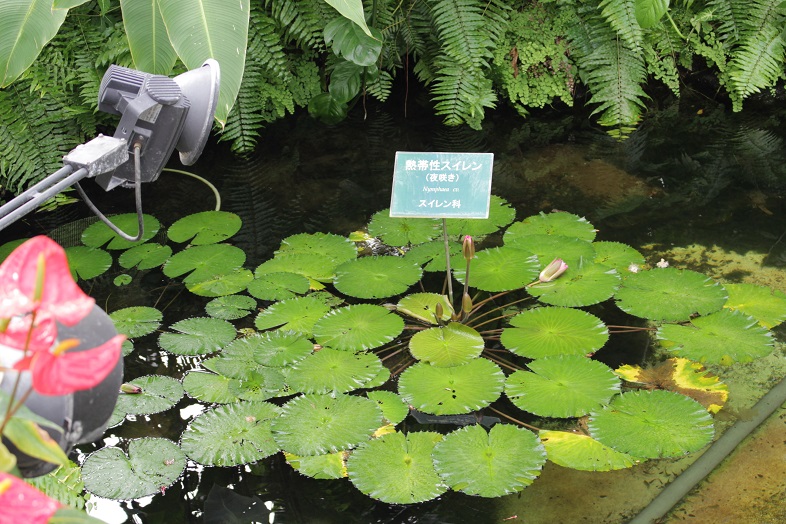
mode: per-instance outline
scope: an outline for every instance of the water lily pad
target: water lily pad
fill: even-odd
[[[265,261],[256,268],[254,273],[256,278],[262,278],[263,275],[271,273],[294,273],[319,282],[327,282],[332,281],[335,275],[335,269],[341,263],[328,256],[315,253],[284,253],[276,256],[272,259]]]
[[[232,378],[214,373],[194,370],[189,370],[182,379],[182,385],[188,395],[203,402],[221,404],[226,404],[238,401],[237,389],[240,383],[239,379]]]
[[[577,238],[591,243],[597,234],[593,225],[584,218],[567,212],[554,212],[549,214],[544,213],[526,218],[522,221],[514,223],[507,229],[504,239],[506,244],[523,236],[536,235],[553,235]]]
[[[261,300],[272,301],[276,301],[283,300],[307,293],[310,286],[309,279],[300,274],[287,272],[273,272],[261,274],[248,284],[248,290],[249,294]]]
[[[378,390],[366,392],[368,398],[377,402],[381,409],[384,417],[388,422],[395,425],[403,421],[409,412],[409,408],[402,398],[398,395],[390,391]]]
[[[409,348],[412,355],[417,359],[441,367],[447,367],[460,365],[480,356],[485,346],[485,342],[478,332],[472,328],[457,322],[452,322],[443,327],[434,327],[418,332],[410,339]]]
[[[317,479],[337,479],[347,477],[347,472],[345,460],[345,452],[339,452],[320,455],[302,457],[289,453],[285,452],[284,455],[288,464],[300,473],[306,476]]]
[[[440,221],[436,219],[424,218],[394,218],[389,216],[390,209],[383,209],[372,216],[368,226],[369,235],[380,238],[388,246],[396,246],[415,245],[427,242],[436,238],[442,234]]]
[[[171,408],[183,397],[184,391],[183,387],[179,381],[168,376],[148,375],[127,382],[142,389],[140,393],[132,394],[121,393],[118,397],[116,407],[126,414],[147,415],[161,412]]]
[[[231,295],[239,292],[245,289],[254,278],[252,272],[244,268],[236,268],[226,273],[213,274],[210,278],[199,282],[193,281],[186,283],[187,289],[196,295],[206,297],[215,297]]]
[[[453,489],[467,494],[488,497],[497,497],[519,491],[531,484],[539,474],[546,459],[546,451],[536,435],[530,431],[507,424],[497,424],[488,432],[481,426],[476,424],[460,428],[445,436],[444,440],[436,444],[433,455],[437,471],[445,483]]]
[[[280,409],[274,405],[266,402],[240,402],[225,405],[205,411],[191,421],[181,437],[180,446],[189,458],[201,464],[212,466],[234,466],[258,461],[277,452],[279,448],[272,437],[270,429],[271,420],[278,416]]]
[[[592,244],[595,250],[595,257],[594,262],[603,265],[616,269],[621,274],[625,274],[631,265],[639,266],[643,265],[645,261],[644,256],[635,249],[625,244],[617,242],[601,241],[597,241]]]
[[[701,362],[720,363],[728,365],[734,362],[749,362],[770,354],[774,348],[774,336],[753,318],[738,311],[724,309],[703,317],[694,318],[689,325],[666,324],[660,327],[657,334],[662,346],[676,355]]]
[[[541,441],[545,447],[548,460],[564,467],[585,471],[608,471],[628,468],[634,466],[638,461],[629,455],[615,450],[586,435],[563,431],[540,430],[539,435]]]
[[[326,347],[296,363],[291,369],[288,375],[289,384],[294,390],[306,393],[330,393],[335,392],[346,393],[363,387],[377,376],[384,366],[378,357],[372,353],[352,353]]]
[[[275,254],[277,256],[297,254],[314,254],[326,257],[330,259],[337,265],[343,262],[357,258],[357,249],[354,243],[347,238],[338,235],[326,233],[303,233],[290,236],[282,240],[280,248]]]
[[[417,245],[406,252],[404,258],[415,262],[422,266],[424,271],[431,272],[442,272],[446,271],[445,247],[444,240],[441,239]],[[451,257],[461,255],[462,251],[462,243],[453,241],[449,241],[449,250]]]
[[[239,248],[226,244],[212,244],[214,245],[196,246],[190,247],[172,256],[163,267],[163,272],[167,277],[174,278],[189,273],[184,279],[185,284],[199,283],[206,281],[217,275],[224,275],[242,266],[245,261],[245,253]]]
[[[439,367],[424,363],[414,364],[401,374],[399,381],[399,393],[405,401],[416,409],[425,413],[439,415],[460,414],[469,413],[489,405],[499,397],[504,387],[505,376],[497,365],[484,358],[476,358],[462,365],[451,367]]]
[[[118,500],[129,500],[155,494],[170,486],[180,477],[186,466],[186,456],[174,442],[163,438],[143,438],[129,441],[127,454],[117,447],[106,447],[89,455],[82,466],[82,477],[86,491],[101,497]]]
[[[652,270],[629,274],[616,294],[617,304],[624,311],[632,315],[652,320],[665,321],[688,321],[693,314],[705,315],[720,310],[726,301],[727,294],[724,288],[709,277],[693,271],[670,268],[660,268]]]
[[[470,271],[470,287],[491,292],[507,291],[522,288],[537,278],[539,267],[537,257],[527,251],[507,247],[495,248],[497,247],[477,252],[471,264]],[[453,272],[456,279],[464,283],[466,271],[466,265],[455,267]]]
[[[403,297],[396,306],[397,311],[411,317],[433,325],[437,324],[436,319],[436,305],[441,304],[443,312],[440,320],[445,321],[450,320],[453,309],[449,301],[447,296],[434,293],[415,293]]]
[[[314,324],[329,311],[330,307],[323,302],[310,296],[306,296],[282,301],[274,304],[259,313],[254,322],[257,329],[263,330],[277,327],[283,330],[290,330],[307,336],[311,335]]]
[[[167,231],[167,235],[170,240],[180,243],[190,241],[193,246],[215,244],[221,242],[231,237],[239,231],[242,224],[240,217],[234,213],[223,211],[205,211],[186,216],[173,223]]]
[[[124,286],[129,284],[132,282],[132,278],[130,275],[126,274],[120,274],[113,279],[113,284],[118,287]]]
[[[308,356],[313,350],[313,345],[311,341],[296,332],[278,330],[278,331],[256,334],[252,336],[237,340],[224,349],[224,355],[234,354],[239,351],[250,353],[252,360],[258,364],[273,367],[279,367],[290,366]]]
[[[701,449],[712,441],[714,430],[712,418],[704,407],[692,399],[674,392],[655,390],[622,393],[603,409],[590,414],[588,425],[591,436],[603,444],[621,452],[637,457],[649,458],[676,457]]]
[[[603,322],[592,314],[577,309],[553,307],[537,307],[525,311],[509,319],[512,327],[503,329],[500,340],[504,347],[518,355],[533,359],[562,354],[586,356],[595,352],[605,345],[609,337],[608,330]]]
[[[170,246],[154,243],[147,243],[135,246],[123,252],[118,259],[118,262],[121,267],[128,269],[135,267],[140,270],[146,270],[162,266],[169,258],[172,254],[172,250]]]
[[[514,208],[504,199],[495,195],[491,195],[489,205],[489,216],[485,219],[447,219],[447,227],[449,235],[463,238],[466,234],[475,237],[479,237],[489,235],[510,224],[515,220],[516,212]]]
[[[420,279],[422,272],[420,266],[401,257],[385,256],[373,256],[361,258],[344,263],[337,267],[334,282],[336,289],[342,293],[356,298],[385,298],[403,293]]]
[[[525,411],[546,417],[580,417],[605,404],[620,390],[620,380],[609,367],[599,362],[581,356],[569,355],[560,355],[535,360],[527,364],[531,371],[516,371],[507,378],[505,393],[516,406]]]
[[[257,303],[253,298],[243,295],[230,295],[215,298],[207,303],[205,307],[206,312],[209,316],[225,320],[236,320],[247,316],[256,309]]]
[[[384,307],[371,304],[358,304],[332,310],[314,324],[313,335],[318,343],[338,350],[353,351],[360,351],[379,347],[395,339],[404,330],[404,321],[399,317]]]
[[[82,246],[73,246],[65,249],[70,270],[74,280],[84,279],[85,280],[94,278],[106,272],[112,265],[112,256],[107,252],[101,249],[93,248]]]
[[[158,341],[160,347],[168,352],[183,355],[199,355],[211,353],[220,350],[235,338],[236,332],[234,326],[225,320],[205,317],[182,320],[171,325],[170,329],[178,333],[165,332],[160,335]]]
[[[126,335],[129,338],[137,338],[154,332],[159,328],[164,315],[158,309],[145,306],[135,306],[117,310],[111,313],[110,316],[118,333]]]
[[[95,248],[106,246],[108,250],[123,250],[131,248],[147,241],[154,237],[160,229],[160,223],[154,216],[143,214],[144,233],[140,240],[136,242],[132,242],[121,237],[101,221],[96,222],[87,227],[82,233],[81,240],[84,245]],[[134,236],[138,233],[138,217],[136,213],[128,213],[108,217],[116,226],[127,234]]]
[[[310,394],[296,397],[283,406],[281,415],[274,420],[272,427],[276,441],[283,450],[300,456],[320,455],[350,449],[369,439],[376,429],[382,425],[382,413],[376,402],[363,397],[338,394],[334,396]]]
[[[435,498],[447,491],[447,487],[436,472],[432,456],[432,452],[436,443],[443,439],[440,434],[433,432],[411,432],[407,434],[399,433],[391,433],[363,444],[351,454],[347,462],[348,475],[351,482],[363,493],[373,498],[389,504],[409,504],[427,501]]]
[[[761,325],[767,328],[772,328],[786,321],[786,293],[778,290],[746,283],[724,284],[725,288],[730,295],[724,307],[740,311],[757,319]]]
[[[572,266],[561,276],[553,281],[534,285],[527,288],[530,293],[542,302],[556,306],[579,307],[593,305],[604,301],[612,297],[620,284],[620,277],[616,270],[600,264],[589,263],[579,266]]]
[[[546,266],[553,260],[558,258],[564,260],[571,268],[592,262],[596,255],[593,244],[584,240],[570,237],[555,235],[527,235],[505,243],[505,247],[519,249],[536,255],[540,263],[541,268]]]

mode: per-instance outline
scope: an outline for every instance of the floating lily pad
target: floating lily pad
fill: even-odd
[[[585,356],[593,353],[605,345],[609,337],[608,330],[603,322],[593,315],[577,309],[552,307],[537,307],[523,312],[509,319],[512,327],[503,329],[500,340],[504,347],[518,355],[533,359],[563,354]]]
[[[337,479],[347,477],[347,472],[344,452],[339,452],[322,455],[308,456],[302,457],[285,452],[284,455],[288,464],[303,475],[317,479]]]
[[[389,504],[410,504],[431,500],[446,492],[447,488],[435,470],[432,455],[435,444],[443,438],[440,434],[432,432],[411,432],[407,434],[399,433],[391,433],[363,444],[351,454],[347,462],[348,475],[351,482],[363,493],[373,498]]]
[[[226,273],[215,274],[206,280],[197,282],[193,281],[185,283],[189,291],[199,296],[208,297],[215,297],[231,295],[244,290],[254,278],[252,272],[244,268],[237,268]]]
[[[390,209],[383,209],[372,216],[368,226],[369,234],[380,239],[389,246],[396,246],[415,245],[427,242],[441,235],[441,224],[439,220],[427,218],[394,218],[389,216]]]
[[[338,350],[353,351],[360,351],[379,347],[395,339],[404,330],[404,321],[399,317],[384,307],[371,304],[358,304],[332,310],[314,324],[313,335],[318,343]]]
[[[283,300],[307,293],[310,286],[309,279],[300,274],[285,272],[274,272],[261,274],[247,285],[249,294],[261,300],[274,301]]]
[[[546,451],[536,435],[530,431],[507,424],[497,424],[487,433],[483,427],[476,424],[455,430],[434,446],[433,457],[437,471],[445,483],[453,489],[467,494],[488,497],[497,497],[519,491],[531,484],[539,474],[546,459]]]
[[[146,270],[162,266],[169,258],[172,254],[172,250],[170,246],[153,243],[145,243],[131,248],[122,253],[118,259],[118,262],[121,267],[128,269],[135,267],[140,270]]]
[[[240,383],[240,380],[217,374],[201,371],[191,370],[186,373],[182,380],[182,385],[188,395],[191,397],[207,403],[227,404],[238,400],[237,389]]]
[[[770,354],[774,348],[773,335],[753,318],[738,311],[724,309],[703,317],[694,318],[689,325],[666,324],[660,327],[657,334],[662,346],[676,355],[701,362],[720,363],[728,365],[734,362],[749,362]]]
[[[478,332],[472,328],[457,322],[452,322],[443,327],[434,327],[418,332],[410,339],[409,348],[412,355],[417,359],[441,367],[447,367],[460,365],[480,356],[485,346],[485,342]]]
[[[141,393],[131,394],[121,393],[117,400],[117,408],[127,414],[148,415],[161,412],[171,408],[183,397],[184,391],[183,387],[179,381],[168,376],[148,375],[129,381],[129,383],[141,388]]]
[[[693,271],[670,268],[660,268],[652,270],[629,274],[616,294],[617,304],[624,311],[632,315],[652,320],[665,321],[688,321],[693,314],[705,315],[720,310],[726,301],[727,295],[725,289],[709,277]]]
[[[327,282],[332,281],[335,275],[335,269],[341,263],[328,256],[315,253],[298,253],[284,253],[276,256],[272,259],[265,261],[256,268],[254,273],[256,278],[262,278],[264,274],[277,273],[294,273],[319,282]]]
[[[562,431],[540,430],[539,435],[541,441],[545,447],[548,459],[558,465],[569,468],[585,471],[608,471],[628,468],[634,466],[638,461],[629,455],[615,450],[586,435]]]
[[[504,239],[506,244],[523,236],[536,235],[553,235],[577,238],[589,242],[595,240],[596,232],[595,227],[584,218],[567,212],[555,212],[547,214],[543,213],[526,218],[522,221],[514,223],[507,229]]]
[[[128,445],[128,454],[115,447],[104,448],[89,455],[82,466],[82,477],[86,491],[101,497],[118,500],[129,500],[155,494],[170,486],[180,477],[186,466],[186,456],[174,442],[163,438],[143,438],[130,441]]]
[[[125,357],[129,355],[133,352],[134,348],[133,342],[132,341],[127,339],[128,340],[124,340],[121,346],[121,352],[123,357]]]
[[[71,274],[76,282],[80,279],[87,280],[98,276],[106,272],[111,266],[113,261],[111,255],[107,252],[101,249],[93,248],[82,246],[73,246],[65,249]]]
[[[417,245],[406,252],[404,258],[415,262],[422,266],[424,271],[431,272],[442,272],[446,271],[445,247],[443,239],[441,239]],[[449,250],[451,257],[461,255],[462,251],[462,243],[453,241],[449,241]]]
[[[620,284],[620,277],[615,269],[595,263],[589,263],[582,266],[571,266],[565,273],[554,281],[536,284],[527,288],[530,293],[544,303],[557,306],[577,307],[593,305],[604,301],[612,297]]]
[[[236,332],[234,326],[225,320],[205,317],[182,320],[170,326],[170,329],[178,333],[165,332],[160,335],[158,341],[160,347],[168,352],[183,355],[199,355],[211,353],[220,350],[235,338]]]
[[[619,242],[597,241],[592,244],[595,250],[595,257],[594,262],[603,265],[616,269],[621,274],[625,274],[631,265],[640,266],[644,264],[645,260],[642,254],[630,246]]]
[[[242,266],[246,257],[244,252],[237,247],[226,244],[212,244],[214,245],[196,246],[190,247],[172,256],[163,267],[164,274],[168,277],[173,278],[188,274],[183,281],[187,284],[194,284],[207,281],[217,275],[225,275]]]
[[[125,274],[120,274],[114,278],[113,283],[114,285],[119,287],[127,285],[131,283],[133,278],[129,275]]]
[[[580,417],[605,404],[620,390],[620,380],[609,367],[599,362],[581,356],[569,355],[561,355],[534,360],[527,365],[531,371],[516,371],[508,377],[505,389],[505,393],[516,406],[525,411],[546,417]]]
[[[278,330],[273,332],[261,333],[235,341],[224,350],[224,354],[233,353],[243,347],[243,351],[249,351],[254,362],[265,366],[278,367],[290,366],[308,356],[313,350],[313,345],[311,341],[295,332]]]
[[[495,195],[491,195],[489,205],[489,216],[485,219],[447,219],[447,227],[449,235],[463,238],[466,234],[475,237],[479,237],[489,235],[510,224],[515,220],[516,212],[507,201]]]
[[[384,366],[378,357],[372,353],[353,353],[325,347],[298,362],[290,369],[288,382],[293,389],[305,393],[330,393],[335,392],[346,393],[363,387],[377,376]]]
[[[231,295],[218,297],[208,302],[205,307],[206,312],[209,316],[225,320],[236,320],[247,316],[256,309],[257,303],[253,298],[243,295]]]
[[[82,233],[81,240],[84,245],[95,248],[106,246],[108,250],[123,250],[131,248],[147,241],[154,237],[160,229],[160,223],[154,216],[143,214],[144,233],[139,241],[132,242],[121,237],[101,221],[96,222],[87,227]],[[108,217],[116,226],[127,234],[134,236],[138,233],[138,217],[136,213],[128,213]]]
[[[396,308],[398,312],[405,314],[411,317],[433,325],[437,324],[436,319],[436,305],[441,304],[443,312],[440,320],[445,321],[450,320],[453,309],[449,302],[448,297],[434,293],[415,293],[403,297],[399,302]]]
[[[476,358],[462,365],[451,367],[439,367],[424,363],[416,363],[401,374],[399,381],[399,393],[405,401],[416,409],[425,413],[443,415],[469,413],[489,405],[499,397],[504,387],[505,376],[497,365],[484,358]]]
[[[512,249],[520,249],[529,253],[533,253],[537,256],[541,267],[545,267],[553,260],[558,258],[564,260],[571,268],[592,262],[596,255],[593,244],[584,240],[571,237],[552,235],[528,235],[506,243],[505,246]]]
[[[336,276],[334,282],[336,289],[342,293],[353,297],[364,298],[385,298],[403,293],[420,279],[422,272],[420,266],[401,257],[385,256],[373,256],[356,259],[342,264],[336,269]]]
[[[163,316],[161,312],[155,308],[144,306],[135,306],[117,310],[111,313],[110,316],[118,333],[126,335],[129,338],[137,338],[155,332],[160,326]]]
[[[725,284],[729,297],[724,307],[740,311],[757,319],[761,325],[770,329],[780,324],[786,320],[786,293],[778,290],[746,283]]]
[[[377,402],[381,409],[384,417],[389,423],[395,425],[403,421],[409,412],[409,408],[402,398],[395,393],[389,391],[379,390],[375,390],[366,392],[367,397]]]
[[[263,330],[277,327],[283,330],[290,330],[307,336],[311,335],[314,324],[329,311],[330,307],[323,302],[310,296],[306,296],[282,301],[272,305],[259,313],[255,320],[255,325],[257,329]]]
[[[382,425],[382,413],[376,402],[363,397],[338,394],[334,396],[309,394],[296,397],[283,406],[281,415],[274,420],[272,427],[276,441],[283,450],[298,455],[305,456],[318,455],[350,449],[369,439],[376,429]]]
[[[537,278],[539,267],[537,257],[527,251],[506,247],[479,250],[470,267],[470,287],[491,292],[507,291],[522,288]],[[466,266],[462,265],[453,270],[455,278],[464,284]]]
[[[186,216],[173,223],[167,231],[167,235],[170,240],[180,243],[190,241],[193,246],[215,244],[221,242],[231,237],[240,230],[242,222],[239,216],[229,212],[216,210],[200,212]]]
[[[621,452],[637,457],[649,458],[676,457],[701,449],[712,441],[714,431],[712,418],[702,405],[690,398],[676,393],[661,390],[628,392],[621,394],[603,409],[590,414],[588,425],[591,436],[603,444]]]
[[[357,257],[357,249],[354,243],[347,238],[338,235],[326,233],[304,233],[290,236],[282,240],[280,248],[275,254],[278,257],[283,255],[302,254],[314,254],[326,257],[330,259],[335,263],[334,266]]]

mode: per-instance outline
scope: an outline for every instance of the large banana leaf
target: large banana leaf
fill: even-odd
[[[167,30],[171,44],[186,67],[192,69],[200,67],[207,58],[213,58],[219,62],[221,69],[220,93],[215,117],[223,127],[237,95],[242,80],[245,62],[250,9],[248,0],[240,0],[236,2],[227,2],[223,0],[157,0],[160,12]]]
[[[171,44],[159,9],[157,0],[120,0],[124,26],[135,68],[150,73],[165,75],[169,75],[177,59],[177,54]]]

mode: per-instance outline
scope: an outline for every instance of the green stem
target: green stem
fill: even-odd
[[[453,294],[450,260],[450,256],[449,241],[447,231],[447,225],[446,220],[444,217],[442,220],[443,236],[446,260],[446,275],[448,291],[448,296],[451,307],[454,307],[455,312],[455,306]]]
[[[668,10],[665,13],[670,22],[678,36],[682,39],[687,41],[687,39],[681,32],[678,28],[676,24],[670,14]]]

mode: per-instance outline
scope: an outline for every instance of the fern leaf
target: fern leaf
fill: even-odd
[[[643,38],[643,32],[635,16],[635,7],[634,0],[602,0],[599,5],[602,15],[615,30],[620,37],[624,40],[628,47],[634,50],[639,50],[641,46]]]
[[[772,86],[784,73],[784,42],[782,34],[776,29],[770,28],[755,36],[747,38],[741,42],[739,49],[731,60],[729,74],[734,89],[739,96],[744,98],[765,88]]]
[[[466,123],[475,129],[480,129],[480,123],[484,116],[484,108],[494,108],[496,100],[496,96],[492,88],[491,81],[482,75],[454,65],[440,68],[438,77],[431,91],[435,102],[434,110],[437,115],[445,116],[444,123],[451,126]]]

